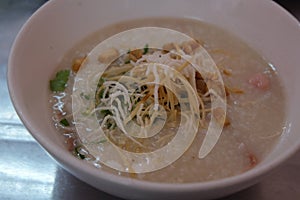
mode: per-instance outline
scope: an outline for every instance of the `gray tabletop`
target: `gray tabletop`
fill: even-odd
[[[15,112],[9,97],[6,81],[6,76],[8,57],[11,46],[13,41],[21,27],[31,14],[43,4],[46,0],[0,0],[0,149],[0,199],[41,199],[45,200],[50,199],[92,199],[115,200],[119,199],[97,190],[71,175],[55,163],[44,151],[31,136],[24,127]],[[263,200],[300,199],[300,151],[287,162],[267,177],[260,183],[250,188],[222,199],[224,200],[235,200],[239,199],[250,200]],[[285,7],[300,20],[300,2],[297,0],[277,0]]]

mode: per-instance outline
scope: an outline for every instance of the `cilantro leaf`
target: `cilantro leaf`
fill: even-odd
[[[147,54],[149,49],[149,46],[150,45],[146,44],[143,50],[143,54]]]
[[[62,70],[56,73],[56,77],[52,80],[50,80],[50,87],[51,91],[58,92],[63,92],[66,87],[66,85],[68,81],[70,73],[70,70]]]
[[[60,123],[61,125],[65,126],[69,126],[70,125],[67,119],[65,119],[65,118],[61,120]]]

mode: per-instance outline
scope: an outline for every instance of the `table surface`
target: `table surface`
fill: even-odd
[[[92,199],[115,200],[120,199],[104,193],[79,180],[67,172],[55,163],[36,142],[24,127],[18,117],[13,107],[9,97],[6,80],[6,76],[8,57],[13,41],[21,27],[31,14],[43,4],[46,0],[0,0],[0,145],[1,149],[0,154],[0,199],[41,199],[45,200],[52,199]],[[263,200],[300,199],[300,151],[287,162],[258,184],[238,193],[222,199],[225,200],[236,200],[240,199],[249,200]],[[300,20],[300,2],[297,0],[277,0]]]

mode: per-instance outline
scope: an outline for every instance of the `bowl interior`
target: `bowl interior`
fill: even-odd
[[[9,63],[8,76],[11,98],[20,117],[35,138],[49,153],[74,174],[82,173],[81,178],[88,174],[87,170],[95,170],[83,164],[67,152],[61,139],[51,123],[48,102],[48,81],[53,75],[60,61],[68,50],[88,35],[108,25],[125,20],[150,17],[180,17],[198,19],[216,25],[232,32],[246,42],[274,64],[284,84],[287,98],[287,120],[285,132],[277,146],[265,160],[253,170],[249,171],[245,176],[256,176],[281,162],[298,149],[300,142],[298,132],[300,125],[297,121],[300,116],[300,108],[298,104],[300,96],[296,86],[300,85],[298,59],[300,48],[300,32],[299,23],[285,11],[273,2],[265,0],[242,1],[236,0],[218,1],[220,0],[202,1],[191,0],[187,2],[178,0],[155,1],[141,1],[137,0],[125,1],[106,1],[90,0],[88,4],[84,0],[70,1],[54,1],[49,2],[33,15],[23,28],[17,38],[12,50]],[[115,180],[122,179],[99,172],[95,177]],[[234,177],[236,182],[239,177]]]

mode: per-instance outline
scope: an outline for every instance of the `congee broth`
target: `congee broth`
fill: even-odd
[[[65,143],[67,149],[79,159],[89,163],[102,170],[115,174],[148,181],[177,183],[209,181],[237,175],[253,168],[265,158],[277,142],[284,128],[285,112],[285,101],[283,88],[275,68],[259,54],[238,38],[224,30],[197,20],[187,19],[159,18],[142,19],[123,22],[106,27],[78,42],[63,58],[50,81],[49,99],[52,119],[54,124]],[[129,50],[125,55],[119,55],[118,49],[111,48],[107,50],[106,54],[99,55],[99,61],[104,62],[110,56],[118,57],[108,68],[100,79],[94,96],[83,93],[81,95],[83,100],[95,99],[94,110],[87,110],[96,114],[99,124],[107,137],[96,142],[98,146],[110,142],[124,150],[137,153],[150,152],[165,146],[174,138],[180,123],[180,114],[183,105],[179,103],[174,93],[167,87],[148,83],[158,78],[167,81],[175,88],[186,80],[198,95],[200,115],[198,131],[191,145],[180,158],[168,166],[152,172],[144,173],[131,173],[123,172],[110,168],[100,162],[101,158],[94,157],[85,147],[84,143],[79,139],[74,122],[72,110],[72,93],[74,80],[88,53],[100,42],[113,35],[125,30],[146,26],[170,28],[184,33],[195,39],[194,41],[163,44],[164,50],[150,48],[147,40],[143,49]],[[192,56],[199,46],[203,47],[213,59],[221,74],[225,86],[227,109],[221,136],[212,151],[204,158],[198,158],[199,148],[203,142],[211,114],[211,94],[207,87],[205,78],[191,67],[183,58],[173,52],[178,52]],[[135,68],[138,64],[156,62],[170,65],[183,75],[175,80],[171,78],[158,67],[155,72],[151,67]],[[133,136],[140,134],[149,134],[159,126],[163,126],[160,133],[146,139]],[[136,87],[134,91],[128,89],[126,80],[136,80]],[[131,121],[143,127],[150,127],[151,129],[138,129],[130,128]],[[125,77],[123,82],[118,81],[121,76]],[[129,127],[129,131],[122,128],[123,125]],[[125,130],[133,133],[124,135]],[[163,108],[167,113],[159,112]],[[161,123],[162,119],[166,119],[165,123]]]

